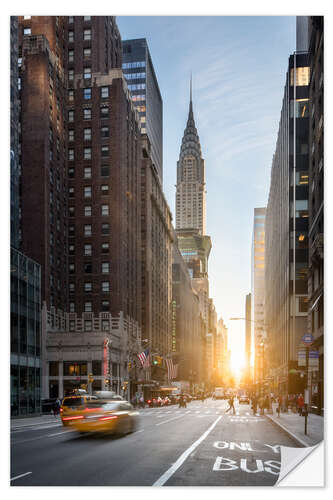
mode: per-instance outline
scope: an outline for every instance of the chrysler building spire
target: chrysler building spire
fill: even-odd
[[[176,203],[176,229],[197,229],[200,235],[204,235],[206,230],[206,210],[205,187],[205,169],[204,160],[202,157],[201,146],[194,119],[192,99],[192,76],[191,74],[190,87],[190,98],[188,118],[181,145],[179,160],[177,163],[177,180]]]

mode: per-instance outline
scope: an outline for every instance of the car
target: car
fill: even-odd
[[[89,400],[84,406],[77,410],[67,417],[67,425],[82,434],[94,432],[109,434],[127,434],[135,431],[138,425],[138,419],[139,413],[133,409],[132,405],[126,401],[111,401],[104,403],[100,400]]]
[[[250,401],[248,396],[246,395],[241,395],[239,398],[239,404],[250,404]]]
[[[69,421],[70,416],[77,413],[77,411],[81,411],[85,406],[88,402],[92,401],[97,400],[97,397],[86,394],[81,394],[77,395],[73,395],[64,397],[60,409],[60,414],[63,426],[67,426]]]

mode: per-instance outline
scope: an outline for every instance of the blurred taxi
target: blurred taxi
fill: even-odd
[[[62,422],[64,426],[68,425],[69,419],[72,415],[76,415],[77,411],[82,411],[87,403],[91,401],[97,400],[97,397],[86,394],[82,394],[78,395],[67,396],[63,398],[62,404],[60,408],[60,414]]]
[[[126,434],[134,431],[137,427],[139,413],[133,409],[132,405],[126,401],[112,401],[104,402],[100,400],[92,400],[87,402],[84,406],[79,408],[70,415],[65,417],[66,425],[70,426],[81,433],[97,432],[106,433]]]

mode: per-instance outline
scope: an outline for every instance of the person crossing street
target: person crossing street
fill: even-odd
[[[235,415],[234,399],[234,395],[232,393],[231,395],[228,402],[229,403],[229,407],[226,411],[226,413],[229,412],[230,409],[233,409],[233,415]]]

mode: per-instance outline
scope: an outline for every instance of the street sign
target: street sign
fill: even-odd
[[[307,333],[305,334],[304,334],[301,340],[301,341],[304,345],[309,346],[313,344],[314,340],[313,334]]]

